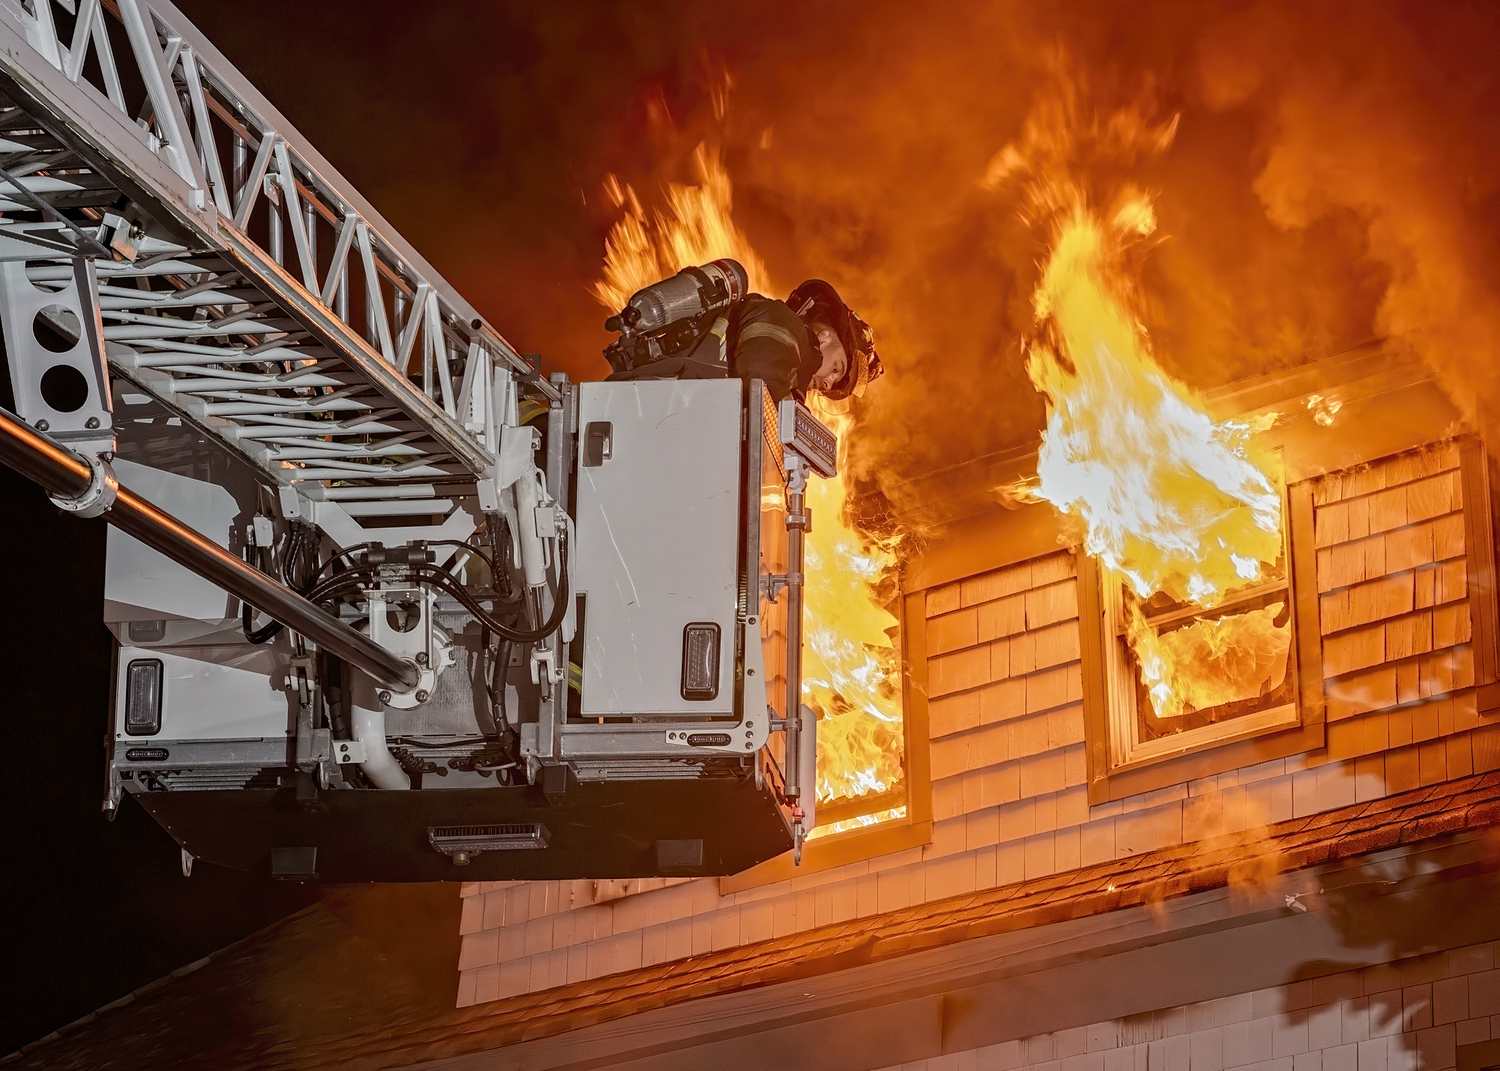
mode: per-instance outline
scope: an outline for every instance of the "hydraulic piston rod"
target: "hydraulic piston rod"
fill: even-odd
[[[296,592],[259,571],[199,533],[122,487],[103,515],[111,524],[213,583],[374,678],[382,686],[403,692],[416,686],[418,668],[327,613]],[[88,460],[37,431],[11,413],[0,408],[0,461],[37,483],[59,498],[81,499],[95,490],[106,471],[91,465]]]

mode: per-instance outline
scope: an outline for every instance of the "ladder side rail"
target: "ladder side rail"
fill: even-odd
[[[550,397],[551,387],[439,277],[341,179],[170,5],[138,0],[105,3],[111,12],[136,13],[157,39],[141,43],[134,58],[149,88],[151,68],[169,67],[170,91],[150,98],[150,117],[164,133],[174,129],[182,144],[172,146],[177,165],[186,158],[194,167],[184,168],[162,160],[160,137],[130,121],[111,85],[91,95],[74,80],[61,85],[38,65],[6,64],[13,80],[28,89],[25,102],[40,102],[69,142],[88,141],[105,172],[121,179],[121,187],[151,208],[165,205],[178,228],[229,253],[228,261],[270,294],[326,345],[352,358],[349,363],[410,416],[426,426],[469,470],[482,471],[492,460],[486,443],[476,442],[458,414],[446,354],[456,363],[460,382],[467,378],[464,363],[481,354],[520,373]],[[437,383],[376,366],[384,362],[377,314],[361,330],[348,326],[350,285],[321,283],[348,276],[348,245],[362,230],[371,262],[393,292],[391,305],[406,308],[411,341],[420,333],[425,348],[423,371],[437,372]],[[294,233],[281,265],[239,229],[261,196],[262,167],[275,165],[283,201],[277,215]],[[315,235],[299,229],[311,218],[322,217],[343,241],[340,262],[317,264]],[[104,67],[109,38],[96,27],[86,33],[76,27],[69,45],[93,50]],[[83,61],[70,49],[62,76],[82,70]],[[362,225],[354,233],[347,230],[351,214]],[[246,170],[250,151],[261,166]],[[234,221],[219,209],[235,205]],[[160,112],[174,121],[162,128]],[[115,121],[98,122],[111,111]],[[226,174],[240,184],[231,189]]]
[[[519,373],[531,370],[516,350],[463,299],[368,201],[343,177],[169,0],[132,0],[149,8],[163,27],[182,39],[184,47],[190,47],[207,80],[245,111],[257,117],[266,129],[274,129],[286,143],[289,153],[323,196],[342,202],[366,221],[379,257],[408,280],[427,282],[438,295],[439,301],[453,320],[466,326],[480,320],[487,347]]]

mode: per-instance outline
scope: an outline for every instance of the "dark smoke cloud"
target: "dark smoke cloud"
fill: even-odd
[[[504,333],[581,379],[602,375],[600,310],[588,295],[614,212],[600,188],[611,171],[649,198],[664,179],[691,180],[690,151],[705,138],[719,145],[735,184],[736,218],[782,283],[826,276],[873,322],[891,374],[866,397],[855,461],[888,483],[1036,439],[1044,409],[1025,376],[1019,340],[1032,327],[1031,295],[1049,235],[1026,224],[1016,190],[983,188],[985,168],[1055,85],[1060,55],[1102,113],[1145,97],[1161,116],[1181,115],[1170,150],[1089,177],[1101,198],[1112,183],[1132,182],[1153,192],[1161,240],[1142,264],[1142,307],[1159,361],[1199,388],[1302,363],[1383,336],[1421,352],[1452,381],[1493,397],[1500,204],[1500,76],[1491,60],[1500,8],[1490,3],[1015,3],[914,5],[882,0],[804,4],[461,5],[397,6],[294,5],[275,0],[257,5],[255,22],[210,2],[184,5],[226,51]],[[727,110],[714,106],[727,75]]]

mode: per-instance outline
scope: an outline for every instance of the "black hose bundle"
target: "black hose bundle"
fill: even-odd
[[[273,576],[278,575],[286,585],[299,592],[304,592],[316,577],[319,541],[316,529],[306,522],[293,521],[286,541],[278,557],[269,547],[263,558],[270,557],[269,568],[264,560],[255,564],[261,571]],[[252,629],[253,613],[251,606],[242,601],[241,622],[245,637],[252,644],[261,645],[279,634],[283,626],[274,620],[259,629]],[[245,550],[245,560],[251,561],[250,547]]]
[[[285,583],[313,602],[321,603],[357,590],[362,583],[376,578],[382,565],[357,563],[353,557],[361,550],[368,550],[375,544],[367,543],[340,549],[319,566],[317,562],[318,536],[313,526],[294,521],[279,562],[273,562]],[[501,620],[484,609],[450,570],[420,561],[403,566],[414,581],[429,583],[453,597],[486,627],[510,643],[537,643],[558,631],[566,615],[569,596],[568,575],[569,547],[565,533],[559,533],[557,571],[559,580],[557,597],[548,620],[536,629],[522,629]],[[497,591],[510,589],[509,577],[498,568],[498,561],[471,543],[443,539],[429,544],[457,547],[480,558],[491,571]],[[247,640],[254,644],[263,644],[282,631],[281,623],[273,621],[257,630],[252,629],[252,609],[248,603],[242,603],[242,626]],[[344,559],[353,563],[324,579],[324,574]],[[492,550],[498,549],[497,533],[491,530]],[[258,567],[269,573],[264,564]]]
[[[413,580],[430,584],[449,594],[486,627],[512,643],[536,643],[556,632],[566,616],[569,595],[568,580],[568,540],[560,534],[558,542],[558,566],[559,586],[558,595],[549,619],[539,628],[527,630],[503,622],[484,609],[476,598],[467,591],[453,574],[435,565],[420,563],[404,566]],[[374,565],[354,565],[323,581],[305,595],[313,602],[322,602],[357,589],[361,582],[374,578],[381,567]],[[483,557],[483,553],[468,544],[457,544]],[[358,548],[350,548],[337,556],[351,553]]]

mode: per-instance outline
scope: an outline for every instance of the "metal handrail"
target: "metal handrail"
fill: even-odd
[[[122,487],[104,517],[115,526],[371,676],[382,686],[404,692],[417,686],[418,669],[292,590],[241,560],[205,536]],[[6,410],[0,408],[0,461],[60,498],[80,498],[93,487],[98,476],[87,460],[36,430]]]

